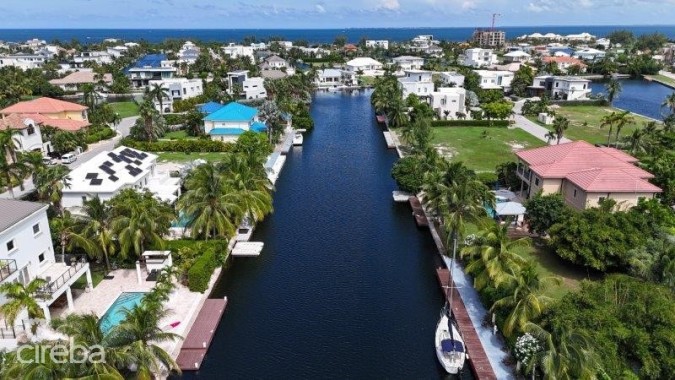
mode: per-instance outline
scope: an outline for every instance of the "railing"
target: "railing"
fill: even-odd
[[[57,291],[67,283],[71,279],[76,275],[79,270],[83,268],[87,264],[85,259],[81,259],[83,260],[73,262],[68,268],[67,271],[62,274],[56,279],[51,281],[46,285],[38,290],[38,294],[47,297],[51,297],[51,295]]]
[[[517,169],[517,173],[521,178],[525,180],[529,180],[530,178],[531,171],[528,167],[526,170],[523,166],[519,165]]]
[[[13,339],[17,338],[17,335],[30,330],[31,325],[28,321],[20,320],[21,324],[12,326],[8,326],[6,320],[1,328],[0,326],[0,339]]]
[[[0,281],[3,281],[17,271],[17,265],[15,260],[11,259],[3,259],[5,260],[0,260]]]

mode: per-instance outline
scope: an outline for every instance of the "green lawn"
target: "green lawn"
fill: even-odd
[[[434,136],[432,142],[454,160],[461,160],[470,168],[480,172],[494,172],[497,164],[515,160],[514,150],[544,146],[545,143],[520,129],[516,129],[481,127],[436,127],[433,132]]]
[[[659,74],[655,75],[646,75],[645,78],[650,78],[655,79],[659,81],[663,82],[672,86],[675,86],[675,79]]]
[[[172,131],[165,133],[162,139],[175,140],[176,140],[195,138],[187,135],[187,131],[183,130],[179,130],[175,131]]]
[[[612,112],[622,112],[613,107],[593,106],[564,106],[559,108],[555,108],[556,115],[563,116],[570,120],[570,125],[565,133],[565,137],[575,140],[584,140],[594,144],[599,143],[607,143],[607,139],[609,131],[607,127],[600,128],[601,119]],[[633,115],[637,124],[624,127],[621,131],[620,136],[625,136],[629,135],[637,128],[642,127],[644,123],[651,120],[644,117]],[[612,142],[614,141],[615,129],[612,133]],[[528,117],[532,120],[538,123],[535,117]],[[544,126],[550,129],[550,126]]]
[[[221,160],[226,153],[217,152],[199,153],[194,152],[188,154],[181,152],[162,152],[158,153],[154,153],[159,156],[158,159],[161,162],[183,162],[192,161],[198,159],[203,159],[207,161],[212,162]]]
[[[103,280],[104,276],[104,268],[102,267],[96,268],[92,265],[90,265],[93,285],[95,287]],[[73,283],[72,288],[79,289],[85,289],[86,285],[86,276],[83,276]]]
[[[124,102],[119,102],[109,103],[109,104],[115,112],[119,114],[121,118],[124,118],[139,115],[139,107],[135,102],[131,101]]]

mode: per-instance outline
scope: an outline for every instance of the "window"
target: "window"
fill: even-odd
[[[555,85],[556,88],[559,87],[559,82],[556,82]]]
[[[45,252],[41,253],[38,257],[40,263],[44,262],[45,258],[45,253],[43,253]]]
[[[35,129],[33,125],[31,124],[29,124],[27,128],[27,133],[29,136],[35,134]]]
[[[573,193],[573,197],[575,197],[576,199],[577,193],[577,189],[574,189]]]
[[[535,179],[535,185],[538,186],[539,184],[539,179],[537,176]]]
[[[82,201],[83,203],[87,201],[87,197],[86,196],[82,196]]]
[[[15,243],[13,239],[6,243],[7,251],[10,252],[16,249]]]
[[[37,223],[32,227],[34,235],[36,235],[40,233],[40,227],[39,223]]]

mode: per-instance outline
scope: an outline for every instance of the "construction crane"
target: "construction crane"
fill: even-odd
[[[499,16],[501,16],[501,14],[497,13],[493,13],[492,16],[491,30],[494,31],[495,27],[496,18]]]

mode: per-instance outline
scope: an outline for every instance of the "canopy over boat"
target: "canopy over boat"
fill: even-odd
[[[455,340],[450,339],[446,339],[441,341],[441,347],[444,352],[464,352],[464,350],[462,342]]]

